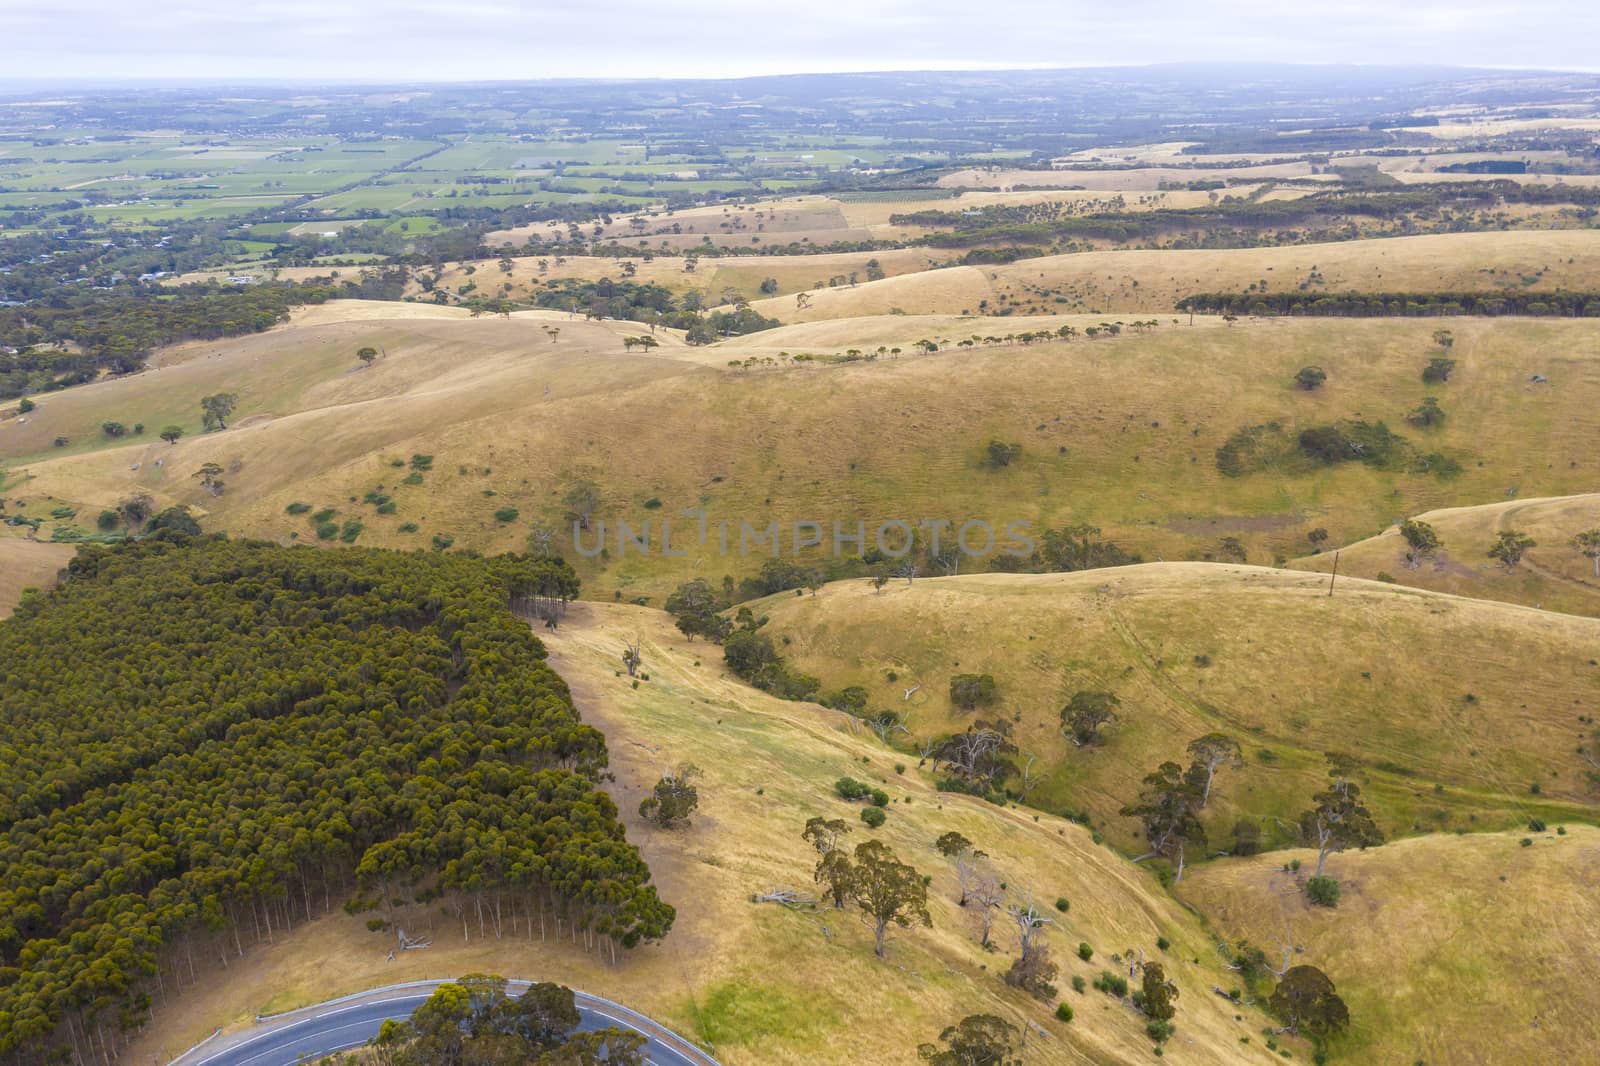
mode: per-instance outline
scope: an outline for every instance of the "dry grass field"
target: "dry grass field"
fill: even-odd
[[[1583,555],[1573,543],[1576,533],[1600,528],[1600,494],[1587,494],[1549,499],[1522,499],[1470,507],[1446,508],[1413,516],[1434,526],[1444,546],[1437,556],[1412,569],[1406,565],[1406,547],[1397,527],[1343,548],[1339,554],[1339,572],[1373,579],[1383,573],[1403,585],[1590,616],[1600,615],[1600,583],[1593,558]],[[1508,569],[1487,554],[1499,531],[1514,530],[1531,536],[1537,541],[1515,569]],[[1331,552],[1294,560],[1291,567],[1326,572],[1334,566]]]
[[[0,534],[0,621],[10,615],[25,588],[33,587],[47,589],[53,584],[57,571],[67,564],[76,549],[72,545],[42,543]]]
[[[1011,304],[1021,313],[1031,310],[1170,314],[1178,299],[1200,292],[1237,292],[1255,286],[1268,292],[1294,292],[1309,284],[1313,291],[1454,291],[1600,289],[1600,232],[1592,230],[1514,231],[1433,235],[1255,249],[1205,250],[1110,250],[1029,259],[1006,265],[955,267],[818,293],[807,310],[796,310],[794,299],[780,296],[754,303],[758,310],[787,322],[886,314],[896,308],[907,313],[948,313],[961,307],[978,314],[980,301],[987,301],[990,314]]]
[[[1294,843],[1288,828],[1326,778],[1325,751],[1354,752],[1365,766],[1373,808],[1387,835],[1516,826],[1531,817],[1592,817],[1595,788],[1575,747],[1593,728],[1580,721],[1600,698],[1600,621],[1353,580],[1343,581],[1330,599],[1324,577],[1260,568],[1182,562],[1054,575],[982,575],[893,582],[880,593],[866,580],[835,583],[814,596],[783,594],[760,603],[792,664],[822,680],[825,692],[856,684],[867,688],[871,710],[896,710],[910,728],[903,745],[962,729],[974,717],[949,701],[950,679],[960,673],[991,673],[998,687],[996,704],[976,716],[1014,719],[1019,765],[1034,756],[1029,802],[1052,811],[1087,811],[1118,845],[1139,851],[1134,823],[1116,812],[1136,798],[1139,779],[1167,758],[1183,762],[1188,741],[1217,729],[1240,740],[1246,767],[1220,778],[1207,820],[1214,848],[1227,848],[1237,818],[1257,820],[1266,840]],[[1115,692],[1121,718],[1100,746],[1076,748],[1062,731],[1059,712],[1076,691]]]
[[[1256,563],[1304,556],[1310,529],[1328,529],[1331,545],[1354,542],[1417,512],[1505,498],[1586,492],[1600,472],[1591,442],[1600,431],[1600,327],[1587,321],[1461,320],[1452,323],[1459,367],[1447,386],[1428,390],[1417,377],[1431,350],[1432,321],[1267,320],[1226,328],[1207,320],[1108,339],[948,350],[964,336],[1099,320],[897,316],[801,325],[693,349],[663,329],[653,353],[624,353],[621,338],[640,327],[539,311],[477,320],[450,308],[338,301],[265,334],[184,348],[145,373],[46,396],[27,423],[0,422],[0,463],[11,473],[10,507],[45,519],[42,540],[136,493],[200,508],[209,527],[281,540],[315,538],[310,521],[284,513],[291,502],[338,510],[337,522],[361,521],[360,544],[427,548],[437,534],[462,549],[522,549],[534,520],[567,528],[565,492],[581,478],[600,486],[599,518],[638,525],[696,507],[729,523],[944,518],[1030,521],[1037,529],[1086,520],[1149,559],[1206,558],[1232,535]],[[1214,452],[1239,428],[1277,421],[1288,430],[1350,417],[1385,420],[1421,449],[1455,456],[1463,471],[1452,479],[1394,469],[1281,467],[1233,478],[1217,472]],[[658,596],[693,574],[751,573],[759,557],[619,555],[613,542],[608,558],[579,561],[592,596]],[[234,390],[240,406],[226,433],[199,433],[199,397]],[[869,362],[781,364],[777,356],[900,347],[904,355]],[[1441,429],[1416,431],[1402,417],[1434,391],[1450,416]],[[1001,471],[981,465],[991,439],[1021,443],[1021,460]],[[1292,388],[1294,370],[1312,362],[1328,369],[1329,382],[1315,394]],[[226,493],[213,497],[190,475],[207,461],[225,467]],[[110,441],[98,429],[106,419],[147,426],[143,436]],[[386,353],[369,369],[353,357],[364,343]],[[188,431],[176,446],[154,438],[170,422]],[[406,470],[413,453],[434,456],[428,473]],[[936,355],[911,355],[920,337],[942,343]],[[390,514],[362,501],[373,492],[393,497]],[[73,524],[47,518],[63,504],[80,510]],[[773,366],[731,370],[727,362],[771,358]]]
[[[1445,1063],[1467,1066],[1586,1061],[1593,1056],[1595,1003],[1591,997],[1600,983],[1600,957],[1594,942],[1600,908],[1593,886],[1600,873],[1600,832],[1591,826],[1551,826],[1548,830],[1418,838],[1336,857],[1329,866],[1344,885],[1338,909],[1309,906],[1299,886],[1306,876],[1281,870],[1289,856],[1315,860],[1306,852],[1268,855],[1210,866],[1185,879],[1178,895],[1208,915],[1214,929],[1232,938],[1247,937],[1281,964],[1283,942],[1304,949],[1295,959],[1321,967],[1334,978],[1351,1011],[1352,1026],[1333,1061],[1394,1064]]]
[[[553,664],[572,685],[580,712],[607,732],[617,797],[632,839],[641,843],[662,895],[679,909],[676,926],[663,945],[644,948],[616,967],[558,941],[483,938],[430,907],[405,907],[397,920],[411,932],[432,931],[434,946],[385,962],[392,941],[337,911],[253,953],[220,980],[187,991],[172,1011],[161,1010],[130,1061],[156,1064],[221,1025],[242,1025],[258,1011],[281,1010],[385,982],[478,971],[559,981],[625,1002],[711,1047],[725,1064],[914,1063],[916,1046],[966,1014],[985,1010],[1029,1027],[1029,1063],[1133,1063],[1150,1061],[1152,1047],[1136,1010],[1097,991],[1073,992],[1069,978],[1128,967],[1111,956],[1129,950],[1162,960],[1181,989],[1177,1030],[1167,1052],[1182,1062],[1228,1064],[1281,1061],[1254,1039],[1267,1019],[1254,1010],[1239,1011],[1207,991],[1228,979],[1200,922],[1143,871],[1091,840],[1087,830],[1046,814],[938,793],[915,767],[895,772],[903,757],[847,727],[845,717],[812,704],[779,702],[727,677],[715,648],[685,642],[661,611],[580,603],[549,639]],[[873,957],[871,934],[854,911],[803,913],[750,902],[750,895],[784,886],[810,893],[815,855],[799,833],[809,816],[844,817],[857,826],[850,840],[881,839],[931,879],[932,928],[892,931],[887,961]],[[1054,1004],[1032,1000],[1001,982],[1015,936],[996,925],[997,952],[978,947],[974,915],[955,906],[955,875],[932,841],[947,830],[959,830],[991,855],[1015,900],[1036,900],[1057,922],[1051,933],[1063,993],[1077,1015],[1066,1025],[1052,1018]],[[677,833],[648,829],[633,812],[661,772],[687,759],[702,768],[701,807],[690,828]],[[875,832],[857,821],[858,806],[835,798],[831,783],[843,774],[869,780],[889,791],[888,822]],[[633,689],[617,669],[624,639],[641,639],[649,680]],[[1074,954],[1080,940],[1095,947],[1092,963]],[[1065,916],[1052,907],[1058,896],[1071,900]]]

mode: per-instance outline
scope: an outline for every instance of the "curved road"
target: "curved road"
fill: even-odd
[[[429,981],[397,986],[310,1007],[260,1022],[249,1030],[210,1040],[174,1060],[170,1066],[291,1066],[364,1045],[388,1019],[404,1020],[444,981]],[[657,1066],[716,1066],[715,1060],[682,1038],[629,1009],[579,992],[574,994],[582,1019],[579,1028],[586,1031],[614,1026],[638,1032],[647,1038],[646,1058]],[[529,982],[509,981],[507,991],[519,995]]]

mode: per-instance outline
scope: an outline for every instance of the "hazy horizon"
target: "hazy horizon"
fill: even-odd
[[[442,12],[417,0],[243,3],[223,7],[191,0],[157,4],[147,0],[12,0],[0,10],[0,34],[14,46],[0,81],[8,84],[245,83],[404,83],[731,78],[769,75],[1098,68],[1187,63],[1469,68],[1587,73],[1598,69],[1591,42],[1600,38],[1600,6],[1557,0],[1528,11],[1499,0],[1392,0],[1332,0],[1314,10],[1297,10],[1253,0],[1220,0],[1202,10],[1171,0],[1133,0],[1108,11],[1104,5],[1040,0],[999,0],[976,9],[947,0],[898,0],[862,5],[831,0],[752,7],[729,0],[616,0],[586,7],[473,0]]]

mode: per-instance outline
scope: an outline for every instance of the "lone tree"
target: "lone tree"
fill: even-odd
[[[824,855],[841,850],[844,836],[852,830],[850,824],[842,819],[826,819],[820,816],[814,816],[808,820],[802,832],[802,838],[812,844],[819,854]]]
[[[918,1055],[932,1066],[1021,1066],[1022,1060],[1018,1052],[1019,1029],[995,1015],[981,1014],[966,1017],[959,1023],[944,1029],[939,1038],[944,1047],[929,1043],[919,1045]]]
[[[1383,838],[1367,808],[1360,801],[1360,788],[1344,774],[1336,762],[1329,788],[1313,795],[1314,808],[1302,813],[1299,822],[1301,836],[1306,845],[1318,848],[1318,858],[1314,876],[1321,877],[1328,854],[1342,851],[1351,846],[1364,847],[1382,843]]]
[[[1179,994],[1176,985],[1167,980],[1162,963],[1152,962],[1144,965],[1141,1001],[1142,1009],[1146,1016],[1158,1022],[1170,1021],[1176,1014],[1175,1001]]]
[[[966,908],[977,886],[978,870],[978,860],[986,857],[984,852],[973,847],[972,842],[958,832],[950,831],[941,835],[935,842],[936,849],[955,864],[960,889],[959,906]]]
[[[631,640],[626,641],[622,655],[622,660],[630,678],[637,677],[639,669],[642,665],[642,638],[636,637]]]
[[[698,807],[698,792],[692,782],[702,774],[696,766],[685,763],[664,775],[655,786],[653,795],[643,800],[639,807],[640,816],[660,828],[675,828],[688,825],[690,814]]]
[[[192,474],[211,495],[220,496],[224,490],[224,483],[219,477],[224,471],[223,467],[214,462],[207,462]]]
[[[1019,955],[1005,974],[1006,983],[1023,989],[1038,998],[1046,999],[1054,995],[1056,990],[1052,984],[1060,968],[1051,960],[1046,935],[1052,920],[1045,916],[1030,902],[1027,906],[1012,904],[1005,909],[1018,929]]]
[[[1242,748],[1234,738],[1219,732],[1212,732],[1196,739],[1189,744],[1187,749],[1192,757],[1190,776],[1203,780],[1199,804],[1202,810],[1208,803],[1216,771],[1223,767],[1238,769],[1243,766]]]
[[[1594,574],[1596,578],[1600,578],[1600,528],[1596,528],[1577,533],[1573,539],[1572,545],[1578,552],[1591,560],[1594,566]]]
[[[161,439],[170,444],[175,444],[184,434],[182,427],[174,425],[169,425],[161,430],[159,435]]]
[[[980,705],[987,705],[994,701],[996,693],[995,680],[991,674],[956,674],[950,681],[950,700],[963,710],[970,711],[974,710]]]
[[[376,348],[365,346],[357,350],[356,354],[364,366],[370,366],[379,354]]]
[[[1398,529],[1406,544],[1405,562],[1408,568],[1414,570],[1418,568],[1423,560],[1434,556],[1443,545],[1436,531],[1429,523],[1414,518],[1405,520]]]
[[[1498,533],[1495,541],[1487,553],[1489,557],[1497,560],[1508,570],[1513,570],[1519,565],[1528,549],[1537,546],[1537,542],[1529,536],[1519,531],[1511,530],[1503,530]]]
[[[1297,387],[1305,391],[1314,391],[1322,386],[1327,379],[1327,373],[1321,368],[1317,366],[1307,366],[1302,368],[1295,374],[1295,383]]]
[[[203,418],[203,427],[206,431],[223,430],[227,428],[226,420],[231,416],[237,404],[238,395],[230,393],[220,393],[203,397],[200,402]]]
[[[688,637],[702,636],[717,642],[727,636],[730,624],[718,614],[721,604],[710,584],[702,577],[679,585],[668,597],[664,605],[667,612],[673,616],[676,626]]]
[[[927,908],[927,889],[922,876],[912,867],[899,861],[890,848],[880,841],[871,840],[856,846],[854,853],[854,874],[850,877],[849,895],[874,922],[875,952],[880,958],[884,956],[885,932],[890,923],[907,928],[915,921],[931,928],[931,920]]]
[[[1105,725],[1117,721],[1119,716],[1114,709],[1121,703],[1116,695],[1108,691],[1088,690],[1075,693],[1060,712],[1061,725],[1078,747],[1100,743],[1100,729]]]
[[[591,519],[601,500],[599,489],[591,480],[580,480],[572,485],[564,496],[564,502],[570,511],[570,515],[584,531],[589,529]]]
[[[1349,1025],[1349,1013],[1330,978],[1318,968],[1308,965],[1301,965],[1287,969],[1268,1001],[1268,1008],[1294,1032],[1304,1029],[1320,1039],[1344,1030]]]
[[[1206,841],[1206,833],[1196,814],[1200,799],[1198,783],[1175,762],[1167,761],[1144,779],[1144,787],[1138,803],[1121,808],[1121,815],[1139,818],[1151,849],[1134,861],[1157,856],[1169,858],[1177,864],[1176,880],[1181,880],[1188,846],[1204,851]]]

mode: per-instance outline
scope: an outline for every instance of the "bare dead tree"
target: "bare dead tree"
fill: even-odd
[[[630,678],[637,677],[639,669],[642,665],[642,639],[636,635],[632,640],[625,641],[625,646],[622,656],[622,660],[628,672]]]

